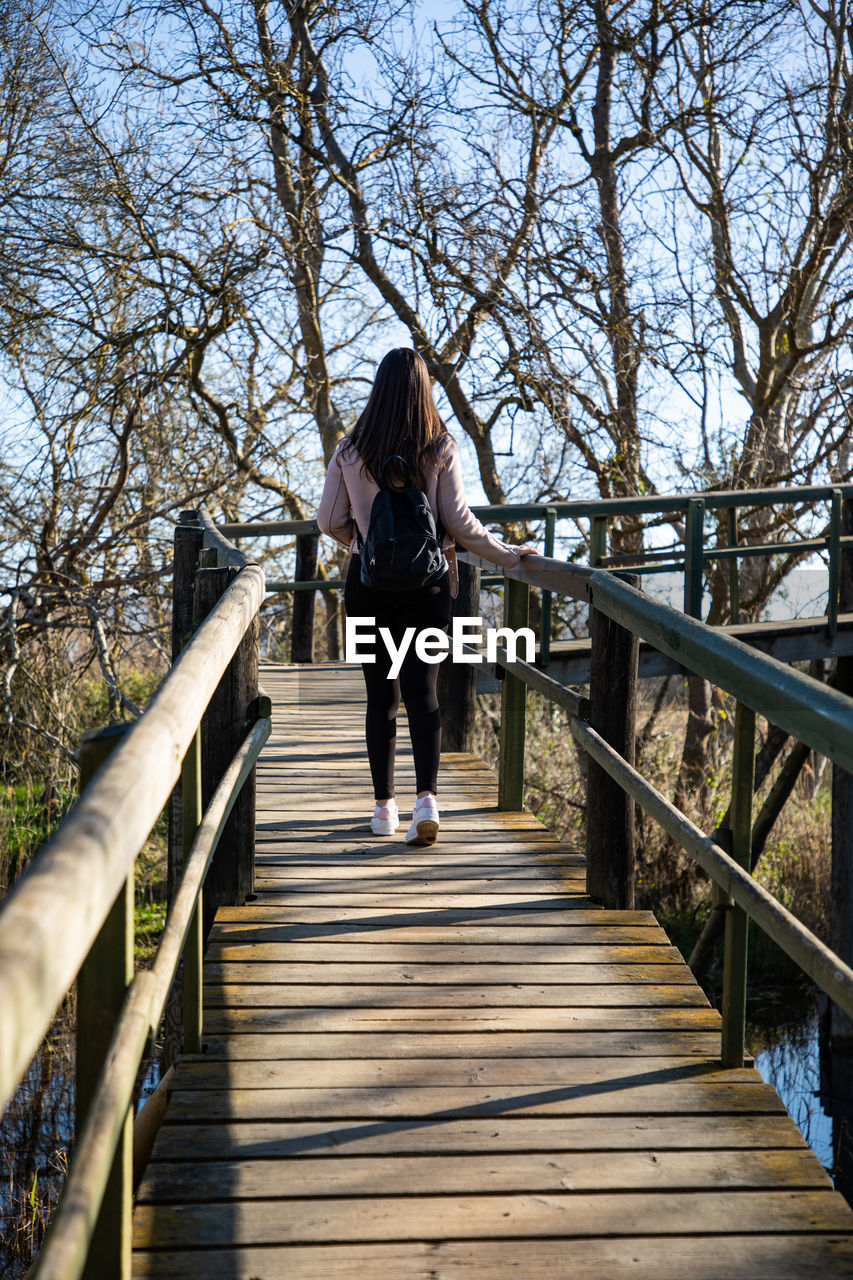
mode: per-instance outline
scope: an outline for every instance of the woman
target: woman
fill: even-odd
[[[521,556],[537,552],[532,546],[508,546],[492,536],[472,514],[465,499],[457,445],[439,417],[425,362],[410,348],[390,350],[381,362],[366,406],[350,435],[339,443],[330,462],[317,517],[318,527],[352,550],[344,596],[348,616],[375,617],[377,627],[388,627],[397,646],[406,627],[448,629],[452,599],[458,589],[454,542],[501,567],[516,566]],[[440,747],[440,716],[436,692],[438,666],[421,660],[410,643],[397,679],[389,679],[390,659],[385,646],[376,646],[376,662],[362,664],[367,694],[366,741],[376,802],[371,828],[374,834],[392,834],[400,824],[394,785],[396,719],[401,693],[407,710],[415,767],[417,796],[406,840],[408,844],[434,844],[440,824],[436,797]],[[376,480],[384,475],[384,485],[409,483],[426,492],[432,512],[444,533],[443,546],[448,568],[436,582],[412,590],[376,591],[362,584],[359,545],[367,536],[373,502],[379,490]],[[405,478],[399,459],[405,462],[410,476]]]

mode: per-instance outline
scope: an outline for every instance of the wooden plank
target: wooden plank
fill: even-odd
[[[590,1005],[577,1008],[539,1007],[516,1007],[508,1009],[488,1009],[464,1006],[453,1008],[416,1005],[411,992],[407,993],[411,1005],[399,1008],[400,993],[395,1004],[376,1004],[363,991],[361,1000],[353,1000],[345,1007],[311,1006],[310,1002],[289,1008],[242,1008],[205,1011],[206,1036],[305,1032],[310,1033],[365,1031],[416,1031],[466,1034],[503,1031],[540,1033],[574,1031],[651,1030],[660,1031],[703,1030],[720,1033],[720,1015],[709,1007],[644,1007],[640,1005],[603,1009]]]
[[[449,963],[440,961],[413,963],[361,961],[348,963],[346,978],[349,983],[450,984],[504,984],[519,976],[518,966],[512,963]],[[667,962],[655,964],[618,962],[591,963],[529,962],[524,966],[523,983],[552,984],[632,984],[663,983],[695,985],[692,976],[683,963],[670,956]],[[335,982],[337,975],[333,966],[324,962],[322,958],[318,961],[253,962],[205,960],[204,979],[207,984],[231,983],[265,984]]]
[[[300,895],[298,899],[280,889],[272,891],[256,886],[256,899],[244,909],[251,912],[246,919],[262,918],[261,911],[269,911],[268,920],[274,922],[283,918],[282,907],[287,913],[287,919],[312,918],[303,914],[324,911],[333,913],[335,918],[347,919],[343,913],[349,910],[374,913],[388,910],[401,911],[484,912],[502,918],[501,911],[514,908],[525,913],[534,911],[554,914],[559,913],[559,922],[563,922],[570,912],[570,922],[577,918],[577,913],[589,914],[590,920],[598,920],[598,911],[590,911],[588,900],[584,894],[562,892],[558,895],[517,893],[502,895],[482,895],[474,891],[450,894],[433,891],[429,893],[402,894],[394,892],[371,894],[339,892],[335,890]]]
[[[535,1053],[535,1044],[526,1055],[512,1052],[435,1057],[424,1044],[421,1058],[411,1054],[395,1059],[388,1055],[325,1059],[309,1053],[301,1059],[294,1055],[278,1060],[261,1058],[223,1059],[204,1054],[183,1061],[180,1089],[231,1087],[237,1089],[338,1089],[350,1085],[356,1088],[410,1089],[428,1081],[435,1086],[463,1088],[470,1086],[517,1086],[568,1087],[579,1097],[582,1091],[615,1092],[628,1085],[637,1090],[660,1085],[712,1085],[732,1088],[763,1088],[762,1076],[752,1068],[724,1069],[717,1062],[682,1054],[650,1056],[638,1067],[631,1057],[573,1058]]]
[[[560,841],[546,828],[539,827],[506,831],[492,824],[490,816],[474,805],[466,812],[450,813],[442,800],[440,806],[443,817],[441,831],[444,846],[451,850],[458,846],[469,849],[476,854],[486,854],[492,851],[515,855],[520,858],[532,858],[542,854],[549,854],[559,858],[580,859],[584,852],[574,845]],[[397,831],[393,837],[369,837],[377,853],[386,856],[408,857],[410,852]],[[312,831],[324,833],[346,831],[341,822],[326,823],[321,810],[313,824],[305,827],[308,840]],[[258,832],[258,843],[266,850],[279,844],[285,849],[293,843],[286,836],[276,832]],[[264,821],[268,821],[269,808],[265,803],[258,816]],[[369,811],[363,818],[365,835],[369,835]],[[423,850],[413,846],[413,856],[423,856]],[[354,821],[362,819],[350,803]],[[370,797],[365,797],[365,802],[369,807]],[[435,855],[437,847],[429,851]],[[405,811],[401,801],[401,813]]]
[[[369,877],[357,874],[349,875],[350,868],[340,867],[337,875],[279,875],[277,871],[264,873],[263,888],[287,889],[291,894],[329,892],[373,894],[379,892],[413,893],[417,894],[442,892],[457,894],[475,891],[482,895],[506,896],[514,891],[527,895],[534,894],[551,897],[560,886],[569,891],[582,892],[580,880],[568,876],[562,887],[559,881],[541,878],[535,881],[498,875],[484,875],[474,878],[454,872],[446,878],[439,875],[423,875],[420,870],[388,874],[376,871]]]
[[[433,895],[440,905],[432,907],[411,906],[405,898],[399,908],[387,909],[372,899],[346,907],[334,903],[325,907],[283,895],[282,903],[253,902],[241,907],[220,908],[216,928],[224,933],[235,926],[345,923],[369,926],[386,919],[422,925],[463,923],[472,925],[497,923],[501,926],[519,924],[570,926],[574,930],[583,926],[610,931],[625,928],[653,930],[668,941],[655,918],[648,912],[608,912],[580,905],[564,908],[565,897],[542,898],[536,895],[527,900],[521,895],[513,901],[495,904],[487,899],[481,906],[468,905],[463,898],[461,904],[442,904],[438,895]]]
[[[755,1235],[702,1237],[557,1239],[371,1244],[259,1247],[251,1243],[238,1250],[140,1253],[135,1256],[135,1280],[187,1280],[190,1276],[211,1280],[357,1280],[372,1276],[389,1276],[396,1280],[505,1280],[509,1277],[547,1276],[549,1280],[685,1280],[756,1280],[756,1276],[771,1276],[776,1280],[814,1280],[815,1273],[835,1277],[853,1277],[853,1243],[844,1236]]]
[[[353,1156],[362,1155],[420,1155],[515,1152],[660,1150],[726,1150],[733,1164],[742,1151],[757,1148],[808,1151],[802,1136],[782,1109],[773,1114],[648,1114],[579,1116],[551,1118],[509,1116],[486,1119],[422,1118],[378,1123],[368,1120],[346,1120],[344,1127],[323,1121],[267,1121],[176,1123],[174,1115],[158,1136],[156,1158],[167,1162],[289,1158],[317,1155]]]
[[[621,913],[609,913],[588,908],[583,902],[568,906],[566,897],[541,897],[508,899],[505,903],[495,903],[486,897],[476,905],[462,896],[445,902],[440,895],[424,895],[428,903],[411,903],[409,898],[400,896],[396,904],[371,898],[344,905],[335,902],[320,904],[300,897],[296,902],[288,895],[275,895],[276,901],[271,902],[268,897],[237,908],[219,908],[216,931],[226,932],[225,926],[300,924],[333,924],[348,923],[370,925],[384,919],[424,925],[462,922],[471,924],[497,922],[502,926],[517,924],[587,926],[614,928],[627,926],[660,929],[655,919],[645,912]]]
[[[360,961],[383,961],[393,963],[428,963],[477,965],[506,963],[563,964],[570,958],[577,964],[627,963],[650,964],[672,963],[680,958],[676,948],[669,946],[587,944],[570,946],[540,943],[516,944],[511,955],[509,948],[497,944],[442,942],[408,943],[355,941],[350,943],[334,941],[321,942],[299,941],[284,943],[223,943],[212,939],[207,952],[211,961],[270,962],[322,962],[332,964],[348,964]]]
[[[463,890],[486,892],[485,885],[504,884],[509,886],[498,890],[506,894],[513,891],[554,893],[564,878],[570,882],[582,880],[582,870],[570,868],[565,874],[550,864],[544,867],[521,866],[483,870],[483,866],[468,866],[462,862],[447,866],[438,860],[432,867],[365,863],[362,859],[359,863],[346,862],[312,867],[308,876],[304,867],[264,865],[262,869],[265,881],[286,883],[289,891],[297,891],[301,883],[317,883],[328,888],[333,881],[362,882],[366,891],[378,890],[385,883],[393,890],[395,881],[432,883],[450,889],[450,884],[463,882]]]
[[[468,851],[473,859],[500,855],[535,864],[536,858],[549,857],[575,866],[586,860],[581,849],[557,841],[547,832],[535,831],[506,832],[493,827],[481,810],[473,806],[468,814],[451,814],[440,804],[442,819],[439,844],[430,848],[431,855],[456,856],[462,851]],[[344,843],[358,839],[360,843],[370,846],[376,856],[399,862],[409,856],[400,829],[392,836],[374,836],[369,829],[371,798],[349,806],[349,815],[329,820],[319,817],[309,825],[303,814],[299,830],[280,824],[282,830],[258,828],[258,846],[263,856],[275,854],[277,850],[283,855],[299,851],[294,846],[303,843],[309,849],[316,845],[318,837],[327,840],[336,838]],[[264,824],[273,822],[271,811],[265,806],[259,812],[259,821]],[[423,855],[423,850],[415,846],[415,857]],[[401,815],[406,816],[406,806],[400,804]],[[318,794],[317,803],[321,807],[322,799]]]
[[[152,1166],[137,1193],[136,1203],[180,1203],[248,1199],[360,1196],[585,1191],[733,1190],[831,1188],[830,1178],[805,1151],[758,1150],[742,1152],[737,1162],[719,1151],[676,1152],[645,1150],[619,1153],[517,1153],[509,1155],[433,1155],[414,1161],[408,1156],[348,1157],[335,1160],[303,1158],[296,1165],[291,1161],[218,1161],[205,1164],[163,1163]]]
[[[681,1233],[747,1232],[844,1232],[853,1230],[853,1213],[841,1196],[825,1191],[794,1191],[710,1192],[622,1193],[617,1196],[590,1193],[533,1195],[383,1197],[312,1201],[289,1200],[286,1214],[272,1210],[276,1201],[233,1201],[227,1205],[139,1205],[134,1222],[136,1247],[145,1247],[155,1238],[159,1248],[179,1246],[183,1241],[204,1239],[208,1247],[226,1247],[247,1239],[257,1244],[322,1242],[330,1236],[337,1241],[422,1240],[518,1237],[630,1235],[641,1221],[648,1233],[670,1234],[672,1221],[678,1221]]]
[[[375,985],[343,985],[331,978],[326,983],[314,985],[284,982],[274,985],[210,983],[205,990],[206,1026],[211,1031],[221,1010],[259,1014],[276,1010],[359,1007],[368,999],[374,1009],[410,1005],[422,1010],[453,1007],[510,1009],[571,1008],[633,1008],[638,1001],[645,1007],[711,1008],[701,988],[686,983],[646,984],[639,993],[636,984],[556,985],[530,984],[523,982],[488,985],[462,985],[415,983]]]
[[[405,917],[376,916],[374,925],[357,922],[295,923],[231,922],[219,924],[211,935],[210,946],[225,949],[241,944],[254,949],[268,944],[274,946],[326,938],[337,944],[355,943],[370,947],[384,942],[404,944],[435,943],[471,946],[480,943],[520,948],[519,961],[523,963],[523,952],[531,947],[564,945],[573,949],[584,944],[615,945],[621,947],[636,944],[644,948],[668,945],[668,938],[658,926],[631,927],[576,925],[572,922],[551,925],[532,920],[523,924],[465,922],[430,925],[412,924]]]
[[[608,1085],[526,1087],[524,1093],[512,1085],[480,1087],[427,1086],[395,1089],[354,1087],[329,1091],[322,1088],[260,1089],[173,1090],[166,1122],[180,1117],[182,1123],[210,1120],[335,1119],[394,1119],[427,1116],[462,1119],[510,1114],[524,1116],[629,1115],[654,1111],[664,1114],[745,1113],[785,1113],[776,1091],[767,1085],[708,1085],[694,1081],[644,1085],[627,1082],[618,1088]]]
[[[303,788],[295,788],[292,800],[284,797],[273,801],[267,796],[259,811],[260,828],[269,830],[272,823],[278,820],[292,829],[321,829],[339,825],[343,830],[364,825],[369,833],[370,812],[359,814],[358,809],[371,807],[372,796],[367,791],[362,796],[347,794],[337,798],[326,789],[318,788],[315,796],[325,798],[321,815],[312,813],[306,817]],[[541,833],[546,831],[531,814],[496,812],[489,806],[478,803],[480,797],[470,796],[460,802],[451,801],[442,809],[446,818],[455,815],[454,826],[459,832],[482,830],[483,818],[488,818],[494,839],[499,833],[506,840],[511,833],[531,831]],[[390,837],[373,837],[385,843],[390,843]],[[397,835],[393,840],[402,844],[402,840]],[[405,800],[400,807],[405,811]]]
[[[608,1030],[602,1029],[516,1032],[495,1030],[484,1034],[456,1032],[445,1034],[439,1031],[406,1032],[393,1030],[340,1032],[278,1033],[268,1029],[259,1035],[244,1033],[227,1039],[227,1052],[231,1058],[275,1059],[340,1057],[349,1058],[417,1057],[421,1059],[488,1056],[584,1057],[663,1056],[697,1055],[706,1059],[720,1055],[720,1028],[716,1024],[713,1030]],[[217,1047],[221,1042],[205,1036],[209,1054],[223,1055],[226,1051]]]
[[[476,883],[484,871],[499,876],[504,869],[514,870],[532,866],[551,872],[561,881],[563,868],[576,872],[584,870],[581,860],[570,863],[560,856],[545,853],[528,855],[520,851],[491,851],[480,853],[470,847],[459,853],[444,848],[440,852],[442,868],[452,874],[455,879],[469,874],[473,882],[468,892],[476,892]],[[369,858],[372,867],[381,870],[394,864],[394,859],[374,847],[368,851],[363,845],[354,850],[344,848],[338,840],[330,850],[324,850],[315,843],[294,842],[293,852],[257,853],[256,864],[259,877],[266,878],[268,867],[319,868],[326,866],[349,866],[364,867]],[[434,845],[433,852],[429,859],[422,854],[413,856],[406,864],[410,873],[419,867],[434,868],[438,856]],[[587,898],[587,910],[593,906]],[[557,892],[563,892],[561,883]],[[515,892],[524,891],[520,886]]]
[[[478,881],[485,875],[517,881],[528,881],[528,886],[515,884],[510,892],[532,888],[540,879],[552,883],[552,891],[559,892],[564,882],[582,881],[586,866],[581,860],[545,851],[530,855],[518,850],[492,848],[482,851],[468,846],[463,848],[433,845],[431,859],[418,854],[403,864],[384,847],[377,847],[366,834],[344,838],[339,834],[322,841],[316,838],[271,843],[259,851],[256,858],[257,871],[261,878],[276,880],[300,878],[300,870],[307,868],[321,877],[327,868],[339,868],[344,872],[351,870],[370,880],[377,874],[393,876],[422,874],[427,879],[432,872],[437,880],[469,878],[471,882],[468,892],[476,892]]]

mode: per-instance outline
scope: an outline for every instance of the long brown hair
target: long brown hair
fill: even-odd
[[[438,445],[447,432],[433,398],[428,371],[425,362],[412,348],[397,348],[389,351],[381,361],[366,405],[348,438],[348,442],[357,452],[367,470],[378,484],[397,484],[414,482],[421,489],[427,490]],[[399,462],[393,461],[383,470],[383,464],[395,455],[403,457],[410,473],[405,475]]]

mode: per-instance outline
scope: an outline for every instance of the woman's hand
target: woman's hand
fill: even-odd
[[[520,557],[524,557],[530,555],[539,555],[541,554],[537,547],[530,545],[524,544],[518,546],[517,549]]]

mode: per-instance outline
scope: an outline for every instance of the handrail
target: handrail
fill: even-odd
[[[235,546],[227,538],[227,527],[215,524],[206,508],[202,507],[198,513],[199,523],[203,531],[203,548],[216,551],[219,565],[238,571],[251,564],[256,562]]]
[[[43,1247],[30,1274],[32,1280],[77,1280],[82,1272],[106,1186],[110,1166],[119,1141],[124,1114],[130,1104],[139,1062],[147,1039],[156,1033],[202,884],[229,815],[239,793],[272,729],[269,718],[258,719],[220,782],[196,834],[177,893],[160,940],[152,969],[136,974],[114,1032],[107,1058],[97,1085],[82,1134],[78,1138],[66,1186]]]
[[[853,772],[853,700],[722,631],[654,599],[617,578],[610,571],[574,565],[538,556],[525,558],[517,567],[504,569],[505,577],[590,603],[618,623],[695,674],[705,677],[824,755],[834,758],[846,769]],[[474,566],[486,566],[487,562],[466,552],[459,557]]]
[[[760,713],[797,738],[853,773],[853,699],[688,615],[655,600],[607,570],[571,565],[536,555],[503,572],[508,582],[543,588],[584,601],[628,633],[644,639],[689,670],[726,689],[744,707]],[[577,695],[556,697],[550,678],[525,662],[510,662],[499,649],[495,666],[505,668],[506,677],[536,690],[569,710],[571,734],[579,746],[636,802],[697,861],[732,903],[762,928],[844,1012],[853,1018],[853,970],[755,881],[748,869],[703,833],[587,722],[590,706]],[[743,1005],[732,992],[739,983],[745,989],[745,934],[744,943],[731,971],[741,966],[739,978],[728,973],[724,995],[724,1061],[731,1065],[742,1059]],[[509,702],[502,701],[501,743],[513,732],[504,722]],[[523,758],[515,763],[514,792],[523,795],[518,775],[523,769]],[[459,557],[476,567],[486,562],[465,552]],[[523,701],[515,713],[523,726]],[[754,719],[746,732],[754,734]],[[732,1025],[740,1017],[740,1031]]]
[[[245,565],[175,663],[144,714],[136,722],[0,908],[0,1108],[6,1107],[50,1020],[75,977],[180,774],[181,763],[204,710],[264,597],[265,581],[261,566]]]
[[[620,756],[590,727],[573,718],[570,724],[572,735],[580,747],[594,758],[699,864],[712,880],[743,910],[849,1015],[853,1017],[853,971],[727,853],[684,815],[658,790]]]
[[[201,1015],[202,886],[229,816],[271,731],[270,704],[253,677],[254,620],[265,594],[264,570],[228,541],[205,512],[181,514],[199,527],[191,540],[183,523],[176,534],[175,581],[183,583],[180,635],[187,627],[186,598],[193,571],[186,549],[203,550],[201,574],[216,566],[229,572],[209,577],[196,573],[192,615],[197,624],[145,712],[121,734],[96,734],[81,755],[81,779],[89,778],[75,806],[0,907],[0,1106],[6,1105],[56,1009],[75,977],[79,975],[78,1042],[78,1135],[69,1176],[47,1239],[30,1274],[46,1280],[78,1280],[85,1267],[126,1280],[129,1275],[130,1182],[128,1175],[131,1095],[145,1047],[156,1034],[179,963],[183,962],[185,1052],[200,1048]],[[184,858],[177,894],[172,902],[152,970],[133,975],[127,939],[131,923],[134,861],[180,777],[182,781]],[[226,768],[217,760],[207,778],[219,781],[205,814],[201,813],[201,761],[205,734],[201,719],[225,676],[228,687],[257,720]],[[217,742],[230,742],[235,727],[227,718],[216,720]],[[112,1040],[106,1045],[100,1023],[106,1016]],[[104,985],[103,975],[116,972],[124,977]],[[97,760],[113,750],[92,777]]]
[[[485,523],[498,524],[513,520],[544,521],[544,555],[552,556],[557,519],[589,520],[589,562],[599,567],[625,567],[642,576],[684,573],[684,611],[697,617],[701,614],[703,572],[709,563],[728,564],[730,621],[739,621],[738,563],[753,557],[787,556],[800,558],[822,552],[828,553],[829,585],[826,624],[828,637],[836,635],[839,611],[839,564],[843,549],[853,546],[853,536],[841,532],[842,503],[853,498],[853,484],[694,492],[639,497],[474,506],[471,511]],[[831,507],[827,531],[824,535],[747,543],[738,535],[737,511],[745,507],[784,505],[789,508],[806,508],[818,501],[828,501]],[[664,552],[644,551],[607,555],[607,523],[609,518],[647,515],[670,516],[684,514],[683,550],[676,546]],[[218,525],[220,533],[256,537],[277,535],[318,536],[316,520],[235,522]],[[309,581],[286,579],[271,581],[267,587],[270,594],[341,590],[342,579],[313,579]],[[705,545],[704,518],[706,511],[725,511],[726,538],[713,545]],[[542,598],[543,618],[550,619],[551,594],[546,588]],[[549,636],[545,637],[543,651],[547,662]]]
[[[830,499],[835,491],[845,498],[853,497],[853,483],[817,486],[781,487],[746,490],[700,491],[650,496],[603,499],[553,500],[537,503],[486,504],[473,506],[471,510],[482,521],[498,523],[529,519],[545,519],[549,510],[553,510],[558,518],[616,517],[633,514],[665,514],[686,510],[689,502],[700,498],[709,509],[736,509],[756,505],[802,505]],[[260,536],[312,534],[318,532],[316,521],[310,520],[225,522],[216,526],[222,534],[228,536]]]

